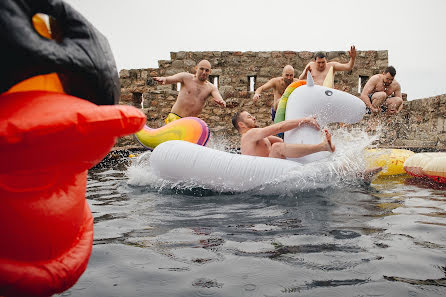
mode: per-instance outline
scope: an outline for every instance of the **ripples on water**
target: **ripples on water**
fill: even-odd
[[[223,193],[204,189],[192,184],[175,184],[160,180],[150,173],[148,159],[150,153],[143,154],[128,168],[92,170],[88,175],[87,198],[95,219],[95,237],[92,256],[88,268],[77,284],[62,296],[446,296],[446,236],[446,188],[405,176],[388,179],[377,179],[369,186],[360,183],[347,172],[361,170],[364,166],[357,156],[370,139],[358,144],[357,138],[354,147],[337,144],[338,152],[331,160],[331,164],[347,161],[346,171],[330,169],[328,174],[321,169],[330,167],[329,163],[308,171],[246,193]],[[356,137],[348,133],[338,137]]]

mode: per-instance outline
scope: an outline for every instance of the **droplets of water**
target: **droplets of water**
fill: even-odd
[[[360,175],[366,169],[367,164],[364,158],[364,148],[371,145],[378,137],[378,135],[370,136],[364,131],[360,129],[353,129],[349,130],[341,128],[333,131],[333,141],[336,146],[336,151],[327,158],[302,166],[296,167],[297,169],[290,172],[285,176],[279,176],[275,179],[253,190],[254,193],[261,193],[266,194],[273,193],[281,195],[291,195],[297,191],[305,191],[330,187],[341,187],[347,184],[357,184]],[[164,180],[159,178],[150,165],[150,158],[151,152],[147,152],[138,157],[127,170],[128,184],[134,186],[140,186],[149,187],[159,191],[174,190],[184,190],[194,192],[195,189],[200,188],[206,189],[207,187],[199,183],[192,177],[185,176],[183,180],[179,180],[175,182]],[[233,153],[236,153],[229,140],[224,137],[217,138],[213,137],[208,143],[208,147],[215,149]],[[230,187],[226,188],[224,185],[217,187],[211,189],[217,192],[238,191]]]

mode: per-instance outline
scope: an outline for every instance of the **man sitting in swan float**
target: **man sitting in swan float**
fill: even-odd
[[[331,142],[331,134],[326,130],[324,130],[325,134],[323,141],[318,144],[294,143],[284,143],[283,140],[275,135],[281,133],[306,125],[321,130],[319,125],[314,117],[309,117],[298,119],[292,119],[288,120],[262,128],[259,128],[256,123],[256,118],[246,111],[235,114],[232,120],[233,125],[241,134],[241,153],[245,155],[279,158],[283,159],[288,158],[297,158],[321,151],[326,151],[333,152],[336,148]]]

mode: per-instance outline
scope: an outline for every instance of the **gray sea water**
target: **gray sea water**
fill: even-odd
[[[308,172],[306,177],[292,177],[272,187],[267,186],[244,193],[223,193],[201,188],[197,185],[176,184],[158,180],[150,174],[147,161],[151,153],[145,153],[133,161],[133,165],[91,170],[88,176],[87,199],[94,216],[94,245],[88,268],[75,286],[60,296],[446,296],[446,188],[423,180],[402,176],[375,179],[370,185],[348,178],[332,178]]]

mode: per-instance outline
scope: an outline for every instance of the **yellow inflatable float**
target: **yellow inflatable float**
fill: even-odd
[[[417,177],[426,177],[440,183],[446,183],[446,152],[434,152],[430,153],[419,153],[415,154],[407,159],[404,164],[404,170],[410,175]]]
[[[364,151],[365,155],[365,159],[367,163],[368,168],[378,167],[380,166],[384,168],[379,174],[379,176],[389,176],[396,175],[405,174],[404,165],[405,161],[415,153],[409,150],[401,149],[376,149],[367,149]]]

